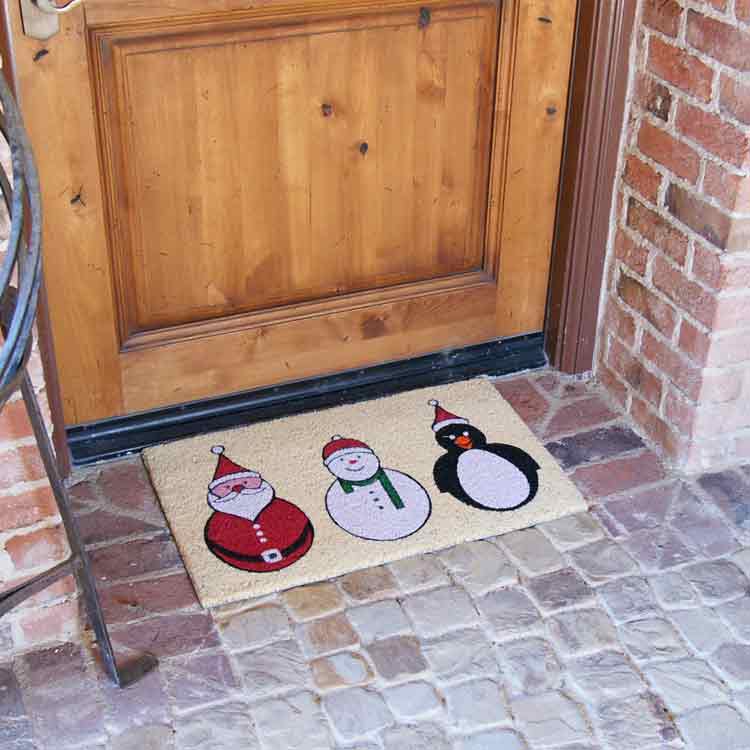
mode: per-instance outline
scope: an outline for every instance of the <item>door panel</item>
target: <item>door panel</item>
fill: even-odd
[[[155,37],[125,34],[106,37],[97,47],[103,57],[102,130],[111,147],[110,193],[114,199],[113,211],[122,221],[112,240],[121,271],[116,275],[124,346],[133,334],[175,325],[458,274],[481,269],[498,21],[494,6],[436,11],[424,31],[415,24],[413,10],[350,20],[322,21],[274,28],[183,31]],[[168,93],[153,81],[173,81]],[[181,137],[165,139],[164,133],[179,133]]]
[[[6,0],[3,7],[13,48],[20,99],[40,167],[46,216],[45,257],[48,293],[66,420],[71,425],[432,352],[542,329],[576,5],[575,0],[438,0],[428,6],[409,0],[307,0],[261,0],[248,9],[246,0],[90,0],[61,19],[61,33],[43,43],[23,36],[17,3]]]

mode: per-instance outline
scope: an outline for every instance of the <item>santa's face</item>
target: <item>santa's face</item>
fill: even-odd
[[[214,510],[252,519],[274,498],[274,488],[256,472],[248,472],[249,476],[230,478],[212,487],[208,494],[208,503]]]
[[[328,463],[328,470],[338,478],[350,481],[361,481],[369,479],[379,470],[380,466],[379,459],[372,453],[367,451],[346,453],[337,457]]]

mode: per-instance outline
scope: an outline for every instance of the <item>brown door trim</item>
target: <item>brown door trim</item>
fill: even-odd
[[[581,0],[573,65],[555,244],[552,261],[546,325],[546,347],[550,362],[556,368],[567,373],[582,373],[592,369],[601,289],[629,70],[629,55],[638,0],[613,0],[609,2]]]

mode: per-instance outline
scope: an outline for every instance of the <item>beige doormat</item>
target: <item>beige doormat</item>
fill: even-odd
[[[582,497],[549,454],[488,380],[477,379],[250,425],[146,449],[145,461],[178,546],[202,604],[209,607],[330,578],[356,570],[534,525],[586,509]]]

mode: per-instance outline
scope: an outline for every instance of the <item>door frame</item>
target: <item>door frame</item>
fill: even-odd
[[[638,0],[613,0],[609,4],[594,0],[579,0],[578,15],[560,185],[571,185],[571,189],[560,191],[550,274],[547,311],[544,332],[544,344],[549,364],[566,373],[582,373],[592,370],[597,328],[597,319],[609,226],[629,70],[628,65]],[[52,342],[46,296],[42,294],[39,318],[39,344],[58,460],[65,474],[70,471],[71,457]],[[0,31],[0,52],[9,63],[2,72],[13,86],[15,76],[8,22],[7,3],[15,0],[4,0],[2,7],[2,27]]]

